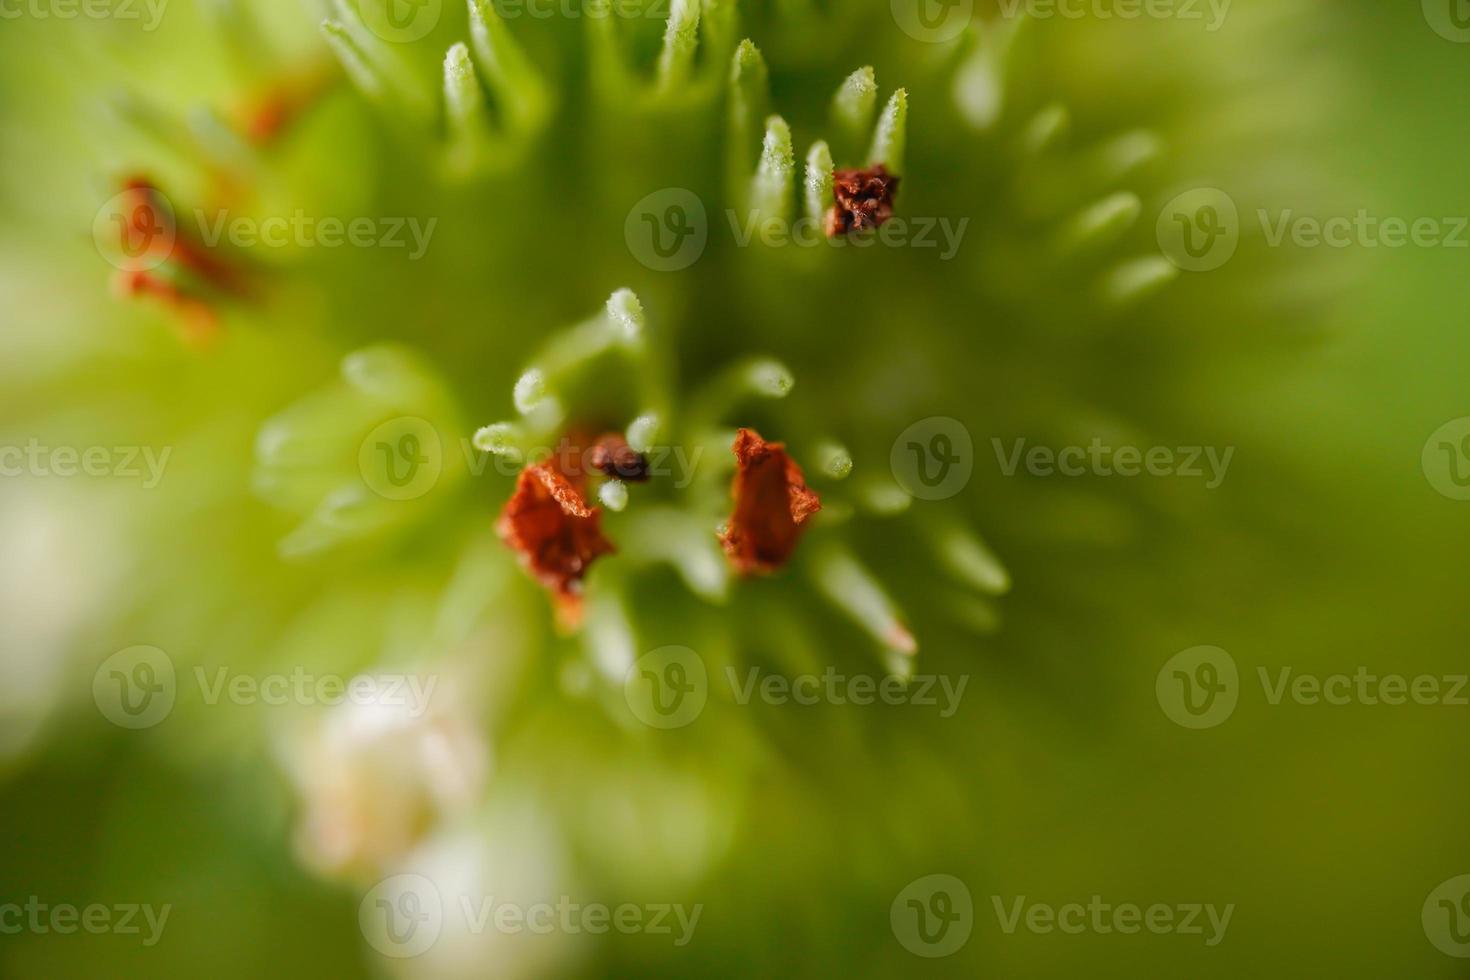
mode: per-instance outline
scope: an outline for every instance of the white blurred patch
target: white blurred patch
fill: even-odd
[[[490,750],[479,715],[466,709],[447,682],[439,686],[425,711],[413,704],[345,704],[327,710],[308,727],[289,736],[280,751],[301,802],[301,815],[297,830],[297,846],[305,863],[326,875],[381,870],[416,846],[436,825],[471,812],[480,801],[490,767]]]
[[[84,508],[58,499],[54,486],[48,494],[20,478],[0,480],[0,590],[0,739],[0,764],[24,754],[61,698],[68,671],[68,643],[77,627],[92,614],[106,594],[108,550],[106,527]]]
[[[376,956],[390,975],[408,980],[515,980],[566,975],[588,947],[591,938],[585,933],[557,928],[541,933],[518,927],[498,927],[489,909],[507,905],[526,910],[541,903],[554,905],[577,892],[566,876],[566,859],[550,816],[527,804],[499,805],[484,818],[455,832],[430,839],[392,869],[395,873],[418,875],[432,882],[442,906],[438,935],[427,950],[411,958],[395,959]]]

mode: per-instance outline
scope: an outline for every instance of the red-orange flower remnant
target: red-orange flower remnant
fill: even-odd
[[[187,232],[177,221],[173,207],[147,177],[132,177],[124,181],[112,216],[117,225],[115,290],[124,297],[149,296],[163,301],[180,314],[185,337],[193,343],[208,342],[217,331],[219,319],[215,303],[223,295],[246,299],[252,293],[242,269]]]
[[[822,507],[818,495],[805,485],[802,470],[787,454],[783,443],[767,443],[753,430],[741,428],[732,447],[737,460],[737,471],[733,484],[734,510],[720,537],[725,552],[739,573],[746,575],[769,573],[784,565],[794,550],[804,525]]]
[[[499,535],[516,553],[531,575],[552,592],[560,621],[565,628],[573,629],[580,623],[582,608],[581,582],[593,560],[616,550],[600,531],[601,509],[588,506],[583,495],[584,480],[579,477],[574,483],[550,462],[529,465],[520,473],[515,490],[495,525]]]
[[[318,103],[338,74],[325,62],[283,76],[243,101],[234,113],[236,126],[249,142],[258,147],[267,147],[277,142],[300,117]]]
[[[834,171],[834,204],[827,217],[825,231],[829,238],[855,231],[875,229],[893,216],[893,202],[900,178],[890,174],[884,165],[879,164],[869,169],[847,169]]]

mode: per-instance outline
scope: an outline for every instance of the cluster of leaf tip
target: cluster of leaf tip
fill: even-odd
[[[795,380],[783,365],[766,357],[737,362],[676,400],[656,369],[642,304],[630,290],[618,290],[598,315],[552,336],[514,385],[516,418],[481,427],[472,440],[477,449],[511,460],[521,473],[495,527],[502,539],[553,598],[560,625],[568,631],[590,624],[592,646],[627,648],[628,618],[620,607],[619,584],[603,580],[590,585],[605,592],[585,616],[586,576],[596,561],[615,554],[635,565],[672,564],[692,592],[709,602],[725,603],[734,578],[773,574],[795,564],[823,598],[876,639],[894,673],[908,674],[918,644],[886,587],[858,556],[839,528],[858,513],[888,518],[907,511],[911,500],[889,477],[875,473],[842,493],[855,469],[851,453],[833,438],[816,438],[804,469],[783,443],[767,441],[750,426],[731,426],[727,420],[746,413],[749,401],[784,399]],[[940,567],[980,596],[998,596],[1009,589],[1009,575],[977,535],[951,522],[920,521]],[[619,426],[600,433],[597,384],[586,396],[588,378],[627,377],[640,403]],[[657,461],[668,458],[672,446],[694,469],[673,482]],[[627,513],[614,540],[602,525],[603,509]],[[646,485],[655,498],[645,507],[630,507],[632,484]],[[817,478],[821,492],[807,484],[807,469]]]

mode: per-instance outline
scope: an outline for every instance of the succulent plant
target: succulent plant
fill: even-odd
[[[11,230],[40,229],[4,282],[21,297],[64,291],[52,323],[20,325],[6,347],[31,366],[16,403],[50,432],[97,426],[90,438],[174,446],[172,470],[154,493],[95,491],[54,505],[57,541],[92,527],[118,559],[88,572],[98,636],[128,635],[168,651],[180,673],[224,667],[437,679],[435,711],[407,719],[347,705],[272,724],[182,696],[169,723],[191,737],[153,745],[185,767],[238,766],[261,802],[285,773],[296,842],[307,865],[359,891],[396,872],[471,867],[488,888],[708,895],[728,913],[722,949],[764,899],[759,867],[729,867],[735,854],[791,865],[787,912],[830,927],[844,913],[820,898],[840,873],[878,902],[934,853],[963,852],[991,803],[957,780],[985,731],[978,722],[816,708],[795,718],[736,696],[751,667],[786,675],[967,676],[1005,651],[1039,650],[1112,601],[1153,587],[1137,568],[1101,583],[1107,551],[1169,533],[1211,539],[1208,508],[1168,487],[1065,487],[964,476],[1001,432],[1084,440],[1097,431],[1153,433],[1211,417],[1187,392],[1209,361],[1307,336],[1323,298],[1262,261],[1249,240],[1227,268],[1193,277],[1160,252],[1154,219],[1180,191],[1271,174],[1307,183],[1283,137],[1319,111],[1314,79],[1277,105],[1273,79],[1223,86],[1243,42],[1212,44],[1182,25],[1118,26],[978,16],[950,37],[915,36],[885,2],[673,0],[661,22],[653,4],[584,0],[543,19],[489,0],[445,1],[429,26],[386,23],[372,0],[332,0],[307,22],[293,9],[217,0],[175,13],[154,45],[102,35],[92,56],[121,86],[85,143],[53,119],[13,120],[75,154],[35,178],[37,206]],[[692,653],[709,692],[698,719],[665,730],[642,716],[628,684]],[[1256,43],[1290,44],[1297,3],[1238,12]],[[566,967],[584,944],[551,955],[497,947],[506,976]],[[413,969],[459,976],[488,949],[445,943]],[[90,88],[39,56],[36,75],[68,99]],[[931,495],[915,475],[930,464],[961,474]],[[515,865],[501,835],[514,832],[537,857]],[[284,836],[281,812],[262,801],[265,838]],[[731,962],[769,969],[766,953],[742,949]],[[941,815],[929,829],[913,821],[917,799]],[[1022,637],[997,646],[1004,612]],[[1030,586],[1007,613],[1013,575]]]

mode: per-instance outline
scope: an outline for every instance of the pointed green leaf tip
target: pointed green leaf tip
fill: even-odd
[[[747,366],[745,379],[747,390],[763,397],[777,399],[786,397],[794,386],[795,380],[789,369],[782,363],[773,359],[758,359]]]
[[[337,58],[350,80],[363,94],[371,99],[380,99],[384,93],[384,83],[380,74],[371,64],[344,25],[334,20],[328,19],[321,22],[320,31],[328,47]]]
[[[512,37],[490,0],[468,0],[470,42],[487,86],[504,108],[509,124],[523,131],[534,130],[549,112],[551,99],[547,83]]]
[[[749,208],[750,173],[755,163],[755,135],[769,103],[769,76],[767,66],[760,51],[750,39],[744,39],[738,46],[733,57],[731,67],[726,167],[726,183],[732,200],[741,208]]]
[[[761,157],[752,187],[751,206],[761,222],[784,221],[789,218],[795,166],[791,135],[788,124],[779,115],[768,117]]]
[[[869,65],[854,72],[845,79],[834,97],[832,109],[833,120],[844,141],[853,149],[860,147],[863,136],[870,129],[876,108],[877,86],[874,69]]]
[[[484,119],[482,113],[484,99],[467,46],[463,42],[454,44],[448,51],[444,63],[444,88],[446,108],[446,118],[451,135],[458,138],[471,138],[481,131]]]
[[[749,38],[740,42],[733,57],[731,69],[732,107],[732,122],[753,128],[756,119],[764,113],[769,97],[769,71],[761,52]]]
[[[1058,237],[1058,251],[1064,256],[1086,248],[1096,248],[1114,242],[1136,223],[1142,211],[1142,201],[1135,193],[1124,191],[1108,196],[1086,208],[1072,218],[1064,227]]]
[[[611,324],[617,332],[619,338],[623,344],[633,344],[642,340],[645,324],[644,310],[638,297],[631,289],[623,288],[614,292],[607,302],[606,309]]]
[[[1026,126],[1020,139],[1020,147],[1022,152],[1032,155],[1038,155],[1059,144],[1065,139],[1071,126],[1071,115],[1066,106],[1059,103],[1054,103],[1041,110]]]
[[[903,174],[908,110],[908,98],[906,89],[899,88],[886,105],[875,131],[868,166],[884,165],[891,174],[898,176]]]
[[[683,82],[689,73],[698,44],[698,31],[701,11],[700,0],[673,0],[663,40],[663,46],[658,65],[658,80],[660,88],[666,91]]]
[[[832,155],[826,142],[818,140],[807,154],[804,191],[806,217],[820,228],[824,227],[826,217],[835,204],[834,187],[834,167]]]

